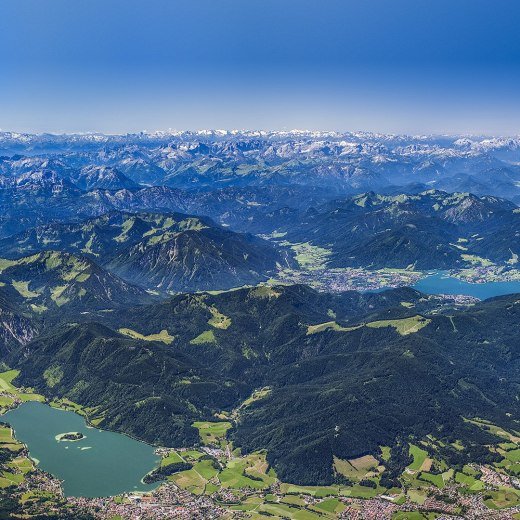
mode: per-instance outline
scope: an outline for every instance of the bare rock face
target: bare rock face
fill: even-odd
[[[22,315],[14,312],[8,308],[2,306],[2,302],[0,299],[0,352],[10,351],[14,346],[24,346],[32,340],[37,335],[37,330],[30,320]]]

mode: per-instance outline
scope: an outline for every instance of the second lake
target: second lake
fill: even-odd
[[[412,288],[428,294],[455,294],[472,296],[482,300],[493,297],[498,296],[515,293],[520,293],[520,281],[500,282],[470,283],[450,276],[444,272],[438,272],[419,280]]]

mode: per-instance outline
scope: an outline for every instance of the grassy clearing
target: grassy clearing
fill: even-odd
[[[88,254],[93,254],[91,255],[99,256],[99,254],[95,253],[92,249],[93,244],[96,237],[95,233],[93,233],[89,238],[87,242],[85,243],[83,249],[82,247],[81,252]]]
[[[0,414],[8,408],[14,403],[14,399],[12,397],[8,396],[0,396]]]
[[[180,488],[185,489],[196,495],[200,495],[206,492],[208,494],[213,492],[218,488],[208,482],[210,480],[218,475],[219,470],[213,466],[213,460],[201,460],[194,465],[191,469],[174,474],[168,477],[168,479],[176,483]],[[209,485],[211,487],[207,489]]]
[[[122,334],[135,339],[146,341],[150,342],[155,341],[164,343],[168,345],[174,341],[175,337],[170,335],[166,329],[165,329],[158,333],[147,335],[143,335],[138,332],[128,328],[121,328],[117,331]]]
[[[55,287],[51,289],[51,298],[59,308],[63,305],[64,305],[70,301],[70,299],[64,296],[62,296],[64,292],[68,287],[67,285],[61,285]]]
[[[411,317],[402,319],[374,321],[366,324],[367,327],[373,328],[392,327],[402,336],[418,332],[421,329],[427,326],[432,321],[419,315]]]
[[[198,429],[201,440],[204,444],[218,444],[226,438],[227,431],[232,427],[231,422],[195,422],[191,425]]]
[[[437,487],[437,488],[442,489],[445,485],[445,484],[444,480],[441,474],[433,474],[425,472],[420,473],[420,479],[431,483]]]
[[[213,466],[213,460],[202,460],[194,465],[193,470],[203,477],[205,480],[209,481],[219,473],[219,470]]]
[[[9,463],[9,467],[13,468],[15,471],[20,472],[24,475],[31,471],[34,467],[33,462],[29,458],[23,457],[16,457],[13,461]]]
[[[514,489],[508,488],[500,488],[499,490],[489,491],[485,491],[484,501],[485,505],[491,509],[502,509],[507,508],[514,507],[520,504],[520,491]]]
[[[415,511],[398,511],[392,516],[392,520],[432,520],[440,516],[436,513],[425,512]]]
[[[0,374],[0,390],[9,392],[14,393],[18,390],[12,385],[12,381],[19,375],[19,371],[15,370],[10,370]]]
[[[60,366],[55,364],[56,365],[52,365],[44,371],[43,376],[45,380],[46,384],[49,388],[52,388],[58,384],[59,384],[63,377],[63,370]]]
[[[6,426],[0,426],[0,446],[11,451],[18,451],[24,446],[14,438],[12,430]]]
[[[309,495],[318,498],[323,498],[333,496],[339,496],[341,487],[337,486],[304,486],[282,483],[280,487],[282,493],[296,494],[300,494]]]
[[[339,514],[345,509],[345,506],[339,499],[334,498],[330,499],[326,499],[316,505],[315,508],[325,512]]]
[[[123,223],[121,227],[121,232],[119,236],[114,237],[114,241],[121,243],[126,241],[127,239],[128,241],[128,232],[131,230],[135,223],[136,219],[135,217],[131,217],[126,219]]]
[[[196,495],[200,495],[204,493],[205,486],[208,481],[192,468],[192,469],[173,474],[168,479],[173,481],[178,486],[182,489],[187,490]]]
[[[391,452],[391,448],[388,446],[382,446],[380,447],[381,451],[382,460],[387,461],[390,459]]]
[[[426,501],[427,495],[426,491],[419,489],[410,489],[407,493],[408,496],[411,501],[421,505]]]
[[[302,498],[296,495],[283,495],[280,500],[280,502],[301,506],[305,506],[305,500]],[[273,501],[276,501],[276,497],[274,495],[273,497]]]
[[[218,309],[212,306],[208,308],[211,313],[212,317],[208,321],[209,325],[218,329],[224,330],[228,329],[232,322],[231,318],[219,312]]]
[[[378,485],[374,488],[363,486],[359,484],[352,485],[354,486],[345,487],[340,490],[340,495],[355,498],[359,498],[364,499],[373,498],[385,492],[385,489]],[[369,479],[375,482],[375,479]]]
[[[462,261],[463,260],[471,264],[483,267],[488,267],[494,265],[492,261],[488,259],[479,257],[475,255],[465,254],[461,254]]]
[[[431,468],[433,464],[433,460],[431,458],[427,457],[424,461],[420,469],[421,471],[426,472],[430,472]]]
[[[216,343],[216,339],[213,330],[208,330],[203,332],[196,337],[191,340],[190,344],[196,345],[203,344],[212,344]]]
[[[514,463],[516,463],[520,462],[520,448],[517,448],[517,449],[506,451],[504,455],[506,459]]]
[[[498,446],[505,451],[514,450],[518,447],[516,443],[508,442],[503,442],[505,443],[500,443]]]
[[[164,467],[173,464],[177,463],[184,462],[184,460],[177,452],[173,451],[166,455],[168,456],[162,458],[161,462],[161,466]]]
[[[478,480],[471,475],[469,475],[463,472],[457,472],[455,476],[455,481],[466,486],[472,491],[478,491],[484,489],[485,485],[484,483]]]
[[[31,392],[29,388],[27,391],[19,389],[12,384],[12,382],[19,374],[19,370],[11,370],[0,373],[0,390],[13,395],[18,398],[23,402],[28,401],[38,401],[42,402],[46,399],[44,397],[38,394]]]
[[[39,297],[40,293],[33,291],[29,289],[29,281],[19,281],[11,280],[11,284],[16,291],[23,297],[29,299]]]
[[[377,470],[379,463],[372,455],[367,455],[356,459],[344,460],[334,457],[334,467],[337,472],[352,480],[356,480],[358,481],[370,474],[374,474]]]
[[[518,436],[517,432],[512,433],[504,430],[504,429],[497,426],[488,421],[481,419],[463,419],[467,422],[469,422],[500,437],[502,437],[506,439],[512,443],[519,444],[520,442],[520,436]]]
[[[228,463],[226,467],[218,476],[223,488],[239,489],[243,488],[258,489],[265,489],[274,483],[276,479],[272,472],[268,472],[268,465],[263,454],[254,453],[245,457],[232,459]]]
[[[23,482],[27,473],[33,469],[33,463],[27,457],[17,456],[5,464],[3,464],[3,468],[0,473],[0,488],[6,488],[12,486],[18,486]],[[0,450],[9,450],[13,455],[20,451],[24,446],[16,440],[11,429],[5,426],[0,426]]]
[[[42,499],[47,500],[54,498],[54,496],[51,492],[43,491],[32,490],[22,494],[20,502],[23,504],[30,502],[38,501]]]
[[[210,482],[208,482],[205,487],[204,494],[206,495],[210,495],[218,491],[220,488],[219,486]]]
[[[306,335],[310,335],[314,334],[328,330],[331,330],[339,332],[349,332],[358,329],[362,327],[362,325],[355,326],[351,327],[341,327],[338,323],[334,321],[329,321],[331,322],[327,322],[315,325],[309,325],[307,329]]]
[[[36,313],[38,314],[42,314],[48,310],[48,309],[49,308],[44,305],[30,304],[31,309]]]
[[[266,503],[259,506],[258,511],[267,513],[270,516],[274,516],[280,518],[290,518],[296,520],[317,520],[322,517],[318,514],[289,504],[277,503]]]
[[[92,408],[86,408],[81,405],[70,400],[66,398],[54,398],[49,404],[51,407],[65,410],[72,411],[80,415],[85,417],[89,416],[89,419],[92,424],[96,425],[96,422],[94,418],[96,409]]]
[[[361,457],[353,459],[349,459],[348,461],[357,471],[366,472],[371,471],[377,468],[378,464],[377,459],[371,455],[366,455]]]
[[[290,247],[295,253],[295,258],[298,263],[300,268],[311,271],[325,268],[328,261],[328,257],[333,253],[329,250],[316,246],[311,245],[308,241],[305,243],[294,244]]]
[[[277,298],[282,294],[273,288],[267,285],[262,285],[257,287],[256,287],[250,291],[250,295],[255,298]]]
[[[408,467],[409,470],[414,471],[419,471],[423,465],[428,455],[428,453],[424,450],[415,445],[410,444],[409,451],[410,455],[413,457],[413,461]]]
[[[7,472],[8,471],[3,471],[0,475],[0,488],[6,488],[12,486],[17,486],[21,484],[24,480],[24,476],[23,474]]]
[[[265,398],[269,396],[270,395],[272,390],[268,387],[266,387],[262,388],[262,389],[254,391],[251,396],[244,401],[239,408],[243,408],[248,406],[255,402]]]
[[[0,273],[12,266],[18,264],[18,261],[0,258]]]
[[[197,450],[188,450],[180,452],[180,455],[185,458],[191,459],[196,461],[205,455],[205,453]]]

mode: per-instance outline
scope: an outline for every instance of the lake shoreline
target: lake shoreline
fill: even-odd
[[[37,465],[37,469],[52,475],[61,482],[64,496],[75,497],[106,497],[115,496],[125,492],[150,492],[157,488],[160,483],[149,485],[143,482],[144,477],[160,465],[160,459],[155,452],[156,447],[115,432],[89,427],[90,435],[85,435],[88,426],[85,417],[69,410],[67,415],[57,413],[66,411],[51,407],[48,403],[26,402],[6,413],[2,419],[9,424],[15,437],[25,448],[30,459]],[[62,442],[58,437],[66,431],[84,435],[70,442]],[[40,426],[36,432],[32,425],[36,420]],[[76,426],[70,429],[63,426]]]
[[[458,276],[451,271],[431,271],[411,287],[426,294],[447,295],[462,295],[471,296],[483,300],[495,297],[511,294],[520,293],[520,280],[498,281],[491,281],[469,282]]]

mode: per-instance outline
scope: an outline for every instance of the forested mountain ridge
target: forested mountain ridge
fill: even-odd
[[[515,266],[520,250],[520,213],[514,203],[495,197],[430,190],[417,193],[377,194],[372,192],[324,201],[324,192],[314,192],[306,204],[316,202],[315,206],[300,208],[299,189],[286,188],[279,194],[265,188],[211,192],[198,197],[198,211],[212,213],[218,220],[241,221],[240,229],[251,229],[270,238],[270,244],[246,233],[237,233],[216,224],[210,218],[169,212],[130,211],[114,211],[78,222],[45,224],[0,240],[0,254],[9,259],[52,248],[86,255],[129,281],[151,289],[161,288],[168,291],[224,289],[265,280],[281,267],[294,267],[292,244],[307,243],[327,251],[327,265],[332,268],[355,267],[369,268],[459,269],[481,264],[494,263],[510,268]],[[233,204],[230,196],[239,196]]]
[[[0,282],[5,293],[9,295],[9,300],[27,312],[38,317],[53,317],[58,320],[64,320],[98,311],[149,302],[153,299],[145,290],[129,283],[108,272],[87,257],[56,251],[46,251],[13,260],[0,259]]]
[[[283,240],[294,242],[309,242],[330,251],[329,265],[335,267],[347,266],[377,268],[391,267],[402,268],[413,266],[417,269],[450,269],[466,267],[479,262],[481,258],[497,263],[514,265],[520,249],[520,213],[514,203],[494,197],[480,197],[467,193],[449,193],[432,190],[422,192],[412,194],[384,195],[370,192],[343,199],[334,200],[308,210],[297,224],[289,219],[277,228],[278,233],[283,232]]]
[[[446,449],[445,457],[472,459],[483,438],[480,429],[464,421],[478,416],[506,428],[515,428],[518,409],[516,397],[518,362],[515,324],[520,310],[516,297],[498,298],[462,311],[449,310],[434,297],[426,299],[418,292],[404,289],[363,296],[351,292],[333,298],[299,286],[237,290],[217,295],[182,295],[164,303],[106,316],[106,326],[92,324],[65,326],[27,345],[19,362],[23,382],[30,382],[47,395],[63,396],[96,409],[103,426],[122,430],[153,442],[190,445],[196,433],[189,426],[194,419],[211,419],[215,413],[232,413],[256,388],[269,387],[268,395],[241,409],[232,438],[245,450],[267,449],[268,459],[284,480],[310,484],[329,483],[335,480],[333,458],[350,458],[377,451],[379,445],[391,445],[401,438],[431,435],[446,442],[461,441],[464,451]],[[427,307],[445,312],[450,315],[428,313]],[[102,362],[93,361],[103,351]],[[342,320],[344,316],[351,316],[351,323]]]

